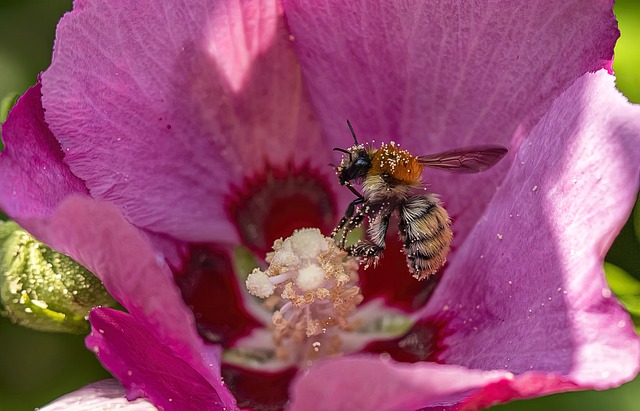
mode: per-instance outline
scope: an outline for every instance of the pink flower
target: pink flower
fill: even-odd
[[[413,409],[433,407],[475,409],[499,402],[568,390],[613,388],[637,374],[640,345],[628,316],[612,296],[603,278],[602,257],[631,210],[638,185],[640,111],[616,92],[610,65],[618,32],[610,4],[601,1],[456,3],[428,2],[306,1],[247,2],[79,0],[59,24],[52,65],[16,105],[2,129],[6,147],[0,158],[0,208],[40,239],[71,256],[94,272],[129,313],[98,307],[90,314],[93,331],[86,344],[126,388],[128,398],[145,397],[161,409],[194,410],[286,405],[290,409]],[[264,321],[235,281],[233,247],[242,244],[261,258],[275,240],[301,227],[318,227],[328,234],[353,196],[338,184],[329,163],[338,161],[331,148],[349,146],[348,117],[362,140],[396,141],[417,155],[468,145],[489,143],[506,145],[511,153],[491,171],[472,176],[425,172],[430,190],[441,195],[454,221],[454,248],[433,292],[411,278],[393,238],[378,269],[359,271],[366,309],[380,299],[416,322],[400,337],[373,342],[349,355],[319,361],[302,373],[291,367],[273,377],[222,364],[221,356],[261,329]]]

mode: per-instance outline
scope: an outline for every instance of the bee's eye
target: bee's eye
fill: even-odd
[[[357,158],[354,164],[356,166],[366,166],[368,165],[368,161],[364,158],[361,157]]]

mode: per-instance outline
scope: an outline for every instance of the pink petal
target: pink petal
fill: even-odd
[[[603,257],[631,211],[636,196],[640,171],[640,108],[631,105],[615,90],[613,77],[601,71],[582,77],[558,98],[521,146],[511,170],[484,215],[463,245],[451,259],[451,265],[426,308],[425,315],[436,323],[444,323],[440,330],[442,348],[437,357],[439,361],[483,369],[505,369],[519,374],[530,370],[557,374],[582,387],[603,389],[616,386],[633,378],[639,372],[640,344],[629,316],[612,295],[604,279]]]
[[[72,194],[86,194],[87,190],[83,182],[70,172],[66,164],[62,161],[63,153],[44,120],[44,114],[40,99],[40,82],[27,91],[13,108],[2,128],[2,137],[6,147],[0,155],[0,173],[2,180],[0,187],[0,208],[19,223],[25,224],[28,217],[48,216],[64,198]],[[25,225],[27,229],[33,228]]]
[[[115,409],[129,411],[154,411],[158,409],[145,399],[140,399],[130,402],[125,398],[125,390],[119,382],[115,380],[103,380],[91,384],[66,395],[43,407],[37,408],[41,411],[110,411]]]
[[[140,397],[148,398],[153,404],[162,409],[182,411],[193,410],[227,410],[226,405],[208,381],[179,356],[150,333],[144,325],[128,314],[107,308],[95,308],[91,313],[92,334],[86,338],[86,346],[94,351],[104,365],[127,389],[127,398],[132,399]]]
[[[312,403],[315,409],[348,410],[356,409],[364,411],[371,410],[381,411],[385,410],[412,409],[457,410],[473,411],[511,400],[528,398],[565,391],[574,391],[580,388],[577,384],[559,375],[536,372],[527,372],[516,376],[506,371],[483,371],[452,365],[423,362],[404,364],[375,357],[360,356],[330,361],[311,368],[309,372],[298,377],[293,386],[291,411],[308,409]],[[339,378],[342,374],[349,378]]]
[[[128,310],[141,328],[146,328],[153,338],[194,369],[215,389],[222,400],[229,405],[234,403],[233,397],[221,383],[220,374],[219,347],[205,344],[197,333],[193,315],[183,302],[182,297],[163,255],[152,248],[150,238],[126,221],[117,208],[110,204],[86,198],[71,197],[63,202],[49,221],[36,221],[32,222],[42,234],[40,238],[55,249],[71,256],[98,276],[103,282],[108,291]]]
[[[488,384],[512,378],[513,374],[503,371],[492,371],[470,370],[459,366],[430,363],[403,364],[382,360],[378,357],[367,357],[361,356],[340,359],[319,364],[311,368],[308,373],[302,374],[293,384],[290,411],[311,409],[334,410],[374,410],[378,411],[391,410],[413,410],[433,406],[445,407],[460,402],[472,392],[477,390]]]
[[[567,378],[552,374],[546,374],[540,373],[528,372],[512,378],[509,378],[488,384],[480,390],[475,392],[463,401],[459,409],[469,411],[483,409],[489,406],[509,401],[515,399],[523,399],[561,392],[574,391],[580,388],[573,382],[567,381]]]
[[[417,155],[473,144],[496,143],[508,146],[519,141],[549,106],[554,98],[583,73],[610,66],[615,42],[618,34],[611,1],[589,0],[511,2],[506,0],[490,2],[460,2],[422,1],[382,2],[331,0],[314,1],[284,0],[284,7],[303,71],[314,104],[332,145],[347,146],[352,142],[344,122],[350,119],[360,140],[398,140]],[[467,235],[507,171],[510,157],[493,171],[476,176],[452,176],[442,172],[426,173],[433,191],[441,194],[454,218],[458,244]]]
[[[229,185],[268,167],[311,161],[325,176],[335,178],[329,166],[331,151],[317,148],[324,145],[301,82],[300,70],[287,33],[277,1],[159,1],[86,0],[76,2],[74,11],[66,15],[59,24],[52,66],[43,74],[43,99],[48,124],[67,152],[65,159],[73,172],[85,181],[93,197],[115,203],[134,225],[190,241],[237,241],[236,234],[223,208]]]

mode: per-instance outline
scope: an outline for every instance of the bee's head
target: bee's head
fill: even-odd
[[[337,148],[333,150],[344,152],[344,154],[339,167],[336,167],[339,183],[343,185],[352,180],[364,178],[371,168],[371,158],[368,152],[364,148],[363,146],[354,146],[347,150]]]
[[[339,148],[334,148],[334,151],[339,151],[343,153],[343,156],[339,167],[335,167],[339,182],[343,186],[352,180],[364,178],[371,168],[371,157],[363,145],[358,144],[356,136],[351,123],[347,119],[347,123],[353,137],[355,145],[346,150]]]

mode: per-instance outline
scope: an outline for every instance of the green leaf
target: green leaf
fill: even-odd
[[[640,317],[640,297],[631,295],[625,295],[618,297],[621,302],[630,314],[635,317]]]
[[[4,123],[11,109],[16,103],[20,95],[19,93],[15,92],[11,92],[3,98],[0,102],[0,123]]]
[[[39,242],[13,222],[0,222],[0,299],[4,307],[3,314],[16,323],[35,330],[74,333],[86,333],[90,328],[86,317],[93,306],[115,306],[116,302],[108,293],[97,277],[66,255],[56,252]]]
[[[19,94],[15,92],[11,92],[0,101],[0,124],[5,122],[9,112],[16,103],[19,97]],[[0,151],[4,150],[4,145],[1,139],[2,135],[0,128]],[[0,219],[3,216],[0,212]]]
[[[611,289],[628,312],[629,312],[636,327],[636,332],[640,334],[640,282],[621,268],[610,263],[605,262],[605,271],[607,280]]]
[[[640,296],[640,282],[621,268],[605,261],[605,270],[607,281],[612,291],[618,296]]]

